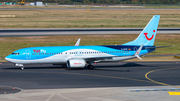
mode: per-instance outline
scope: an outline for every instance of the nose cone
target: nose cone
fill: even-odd
[[[4,60],[11,62],[12,62],[13,59],[9,56],[8,56],[4,58],[6,59]]]

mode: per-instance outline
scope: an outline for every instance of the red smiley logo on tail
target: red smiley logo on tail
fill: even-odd
[[[147,35],[149,33],[144,33],[145,36],[148,41],[152,40],[154,36],[154,33],[151,38],[148,38]]]

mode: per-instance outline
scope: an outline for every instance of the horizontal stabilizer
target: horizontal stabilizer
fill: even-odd
[[[156,48],[161,48],[168,47],[172,47],[176,45],[170,45],[168,46],[156,46]]]
[[[168,47],[172,47],[176,45],[170,45],[168,46],[161,46],[151,47],[147,47],[144,49],[152,49],[161,48]]]

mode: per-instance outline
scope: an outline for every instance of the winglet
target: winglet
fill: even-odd
[[[76,43],[75,46],[79,46],[81,38],[79,38]]]
[[[139,55],[142,49],[143,45],[143,43],[135,53],[134,56],[135,56],[141,60],[142,60],[142,57],[141,59]]]

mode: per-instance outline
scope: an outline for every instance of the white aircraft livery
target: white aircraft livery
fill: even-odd
[[[75,45],[76,46],[57,46],[37,47],[33,47],[20,49],[15,51],[11,54],[9,55],[5,58],[6,60],[15,64],[15,66],[20,66],[22,70],[23,69],[25,64],[66,64],[68,68],[83,68],[88,67],[86,68],[92,69],[93,67],[92,63],[98,62],[102,62],[121,61],[136,58],[142,59],[141,58],[140,56],[142,56],[148,53],[155,51],[156,47],[154,44],[155,39],[159,21],[160,17],[160,15],[154,15],[153,17],[146,26],[140,34],[136,39],[130,42],[120,45],[113,45],[93,46],[79,46],[80,40],[80,38]]]

